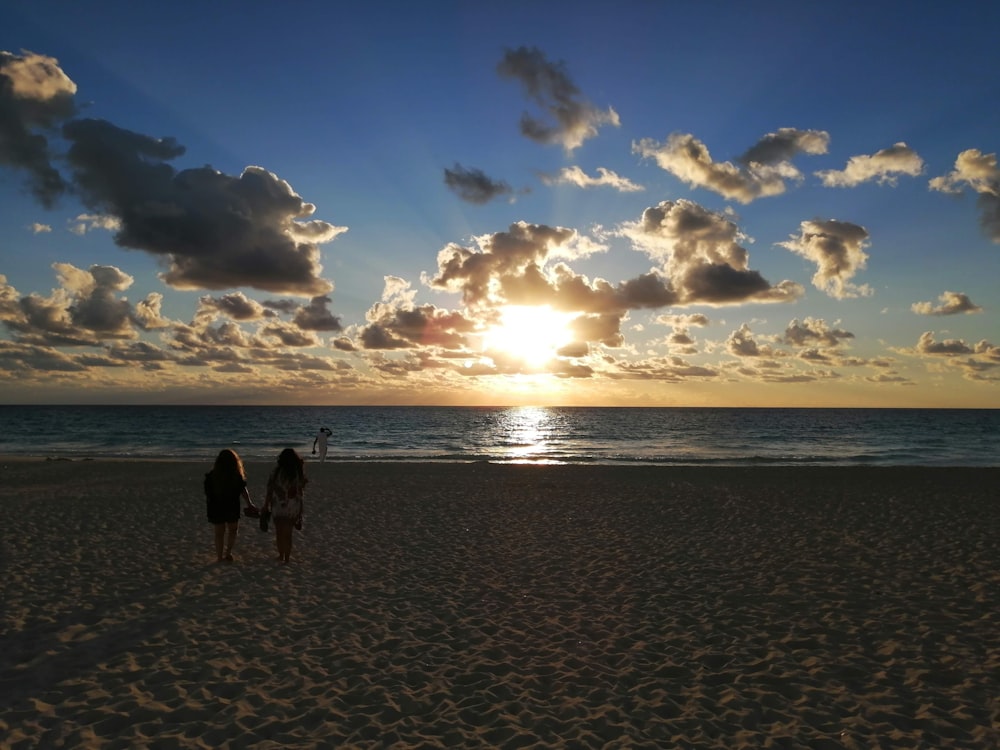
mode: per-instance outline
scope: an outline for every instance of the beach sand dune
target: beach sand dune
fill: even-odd
[[[272,537],[244,519],[233,563],[216,563],[200,485],[209,463],[7,460],[2,465],[0,728],[0,747],[189,748],[367,747],[642,748],[1000,748],[1000,470],[990,469],[596,467],[309,463],[306,521],[288,566],[278,563]],[[269,465],[249,464],[250,490],[260,501]]]

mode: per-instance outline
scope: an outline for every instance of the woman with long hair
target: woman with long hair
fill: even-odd
[[[268,479],[264,510],[272,513],[271,517],[274,523],[279,559],[285,563],[289,562],[292,546],[293,532],[295,528],[301,528],[304,509],[304,490],[307,480],[305,476],[303,459],[291,448],[286,448],[278,455],[277,464]]]
[[[242,461],[235,451],[228,449],[223,449],[216,458],[212,470],[205,475],[204,488],[207,504],[208,521],[214,525],[214,537],[217,561],[233,561],[232,550],[236,539],[241,511],[241,499],[245,499],[248,506],[253,507],[247,487],[246,474]]]

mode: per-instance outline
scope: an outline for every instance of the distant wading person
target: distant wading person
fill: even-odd
[[[279,559],[285,563],[289,562],[292,545],[293,530],[297,528],[301,529],[304,507],[304,489],[307,482],[304,472],[304,462],[294,449],[286,448],[279,455],[276,465],[268,479],[264,509],[270,511],[275,530]]]
[[[254,507],[247,488],[245,469],[240,458],[233,450],[225,449],[218,454],[211,471],[206,474],[204,480],[208,519],[214,526],[214,538],[217,561],[233,561],[232,550],[236,539],[241,511],[241,499],[245,499],[248,507]]]
[[[312,451],[313,455],[317,453],[317,444],[319,447],[319,453],[320,461],[324,462],[327,454],[328,446],[328,438],[332,435],[332,431],[325,427],[321,427],[314,440]]]

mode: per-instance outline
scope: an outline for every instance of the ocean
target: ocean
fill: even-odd
[[[143,458],[212,460],[221,448],[233,448],[246,460],[273,460],[281,449],[292,446],[308,459],[316,432],[324,426],[333,430],[327,461],[477,462],[558,464],[743,465],[1000,466],[1000,410],[675,408],[518,407],[514,408],[444,407],[121,406],[17,406],[0,406],[0,454],[62,458]]]

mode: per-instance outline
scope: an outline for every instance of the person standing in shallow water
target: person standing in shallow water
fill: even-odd
[[[232,550],[237,536],[241,509],[241,500],[245,499],[248,506],[254,507],[248,491],[244,466],[237,453],[229,449],[223,449],[216,458],[212,470],[205,475],[204,482],[208,521],[214,525],[214,538],[217,561],[233,561]]]
[[[312,448],[312,452],[315,456],[317,452],[317,444],[319,448],[319,455],[321,463],[325,461],[328,449],[328,440],[331,435],[332,437],[332,431],[325,427],[321,427],[314,440]]]
[[[301,529],[304,510],[304,489],[307,482],[304,472],[304,460],[291,448],[286,448],[279,455],[276,466],[268,478],[264,510],[272,512],[271,518],[274,524],[279,558],[284,563],[289,562],[292,546],[294,529]]]

